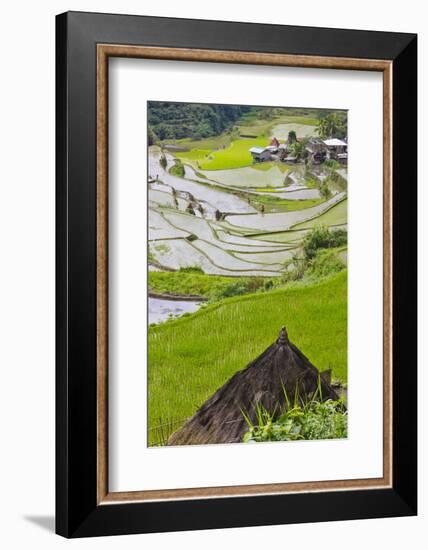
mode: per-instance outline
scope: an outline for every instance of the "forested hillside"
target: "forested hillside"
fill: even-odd
[[[201,104],[194,104],[167,102],[149,102],[148,107],[148,121],[149,129],[159,140],[170,139],[178,139],[192,136],[193,139],[199,139],[211,136],[218,135],[226,129],[231,127],[242,115],[251,111],[252,107],[246,106]]]

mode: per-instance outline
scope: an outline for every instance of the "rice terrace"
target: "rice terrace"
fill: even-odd
[[[347,438],[347,260],[348,136],[346,111],[303,108],[161,102],[147,103],[148,134],[148,360],[148,444],[152,446]]]

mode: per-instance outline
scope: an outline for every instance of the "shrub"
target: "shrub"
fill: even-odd
[[[323,183],[325,185],[331,190],[335,190],[339,192],[345,191],[347,188],[347,181],[342,175],[335,171],[332,171],[326,178]]]
[[[342,271],[346,266],[342,261],[337,255],[336,251],[323,250],[318,253],[313,261],[307,271],[307,277],[317,279]]]
[[[325,167],[330,169],[331,170],[336,170],[340,168],[341,166],[339,162],[333,159],[328,159],[324,161],[324,165]]]
[[[218,300],[223,298],[227,298],[235,296],[243,295],[247,293],[247,286],[245,282],[235,282],[228,285],[224,288],[219,291],[215,298]]]
[[[325,182],[320,185],[319,190],[322,197],[326,200],[328,200],[331,196],[332,194],[329,188],[328,183],[326,180]]]
[[[172,175],[180,177],[184,177],[185,175],[185,170],[184,166],[179,159],[175,159],[175,164],[169,169],[169,173]]]
[[[343,229],[330,231],[327,226],[316,226],[311,232],[307,234],[303,242],[303,251],[306,259],[314,259],[318,249],[339,247],[347,244],[347,231]]]
[[[167,163],[166,155],[162,154],[159,162],[163,169],[166,169]]]
[[[256,292],[262,288],[264,288],[265,283],[263,277],[255,277],[247,279],[235,281],[229,284],[223,288],[218,290],[218,291],[213,298],[214,301],[220,300],[226,298],[248,294]]]
[[[202,268],[198,266],[189,266],[185,267],[181,267],[179,270],[180,272],[187,273],[195,273],[204,274],[204,272]]]
[[[257,425],[253,425],[247,415],[243,413],[247,421],[249,429],[242,440],[245,442],[285,441],[347,438],[347,411],[342,399],[337,401],[329,400],[321,402],[314,399],[303,405],[295,403],[293,407],[289,408],[277,418],[260,406],[257,407],[257,415],[258,421]]]

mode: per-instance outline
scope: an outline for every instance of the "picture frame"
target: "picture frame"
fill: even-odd
[[[417,36],[413,34],[303,27],[73,12],[67,12],[56,17],[56,465],[56,533],[66,537],[78,537],[313,522],[416,515],[417,511],[417,387],[416,316],[417,126]],[[382,478],[244,486],[118,493],[110,492],[108,485],[108,209],[108,61],[113,57],[138,58],[236,64],[371,71],[383,73],[383,472]]]

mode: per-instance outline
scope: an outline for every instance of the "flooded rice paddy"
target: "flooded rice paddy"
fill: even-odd
[[[178,317],[186,313],[192,313],[198,310],[201,304],[200,302],[190,301],[184,301],[172,300],[148,297],[148,320],[149,324],[162,322],[170,318]]]
[[[258,166],[205,172],[206,176],[185,164],[184,178],[169,173],[169,168],[174,165],[174,157],[166,152],[166,168],[162,167],[160,148],[152,147],[149,151],[149,182],[148,186],[149,210],[149,259],[150,269],[174,271],[184,268],[198,268],[207,274],[215,275],[276,277],[285,272],[292,257],[298,251],[307,232],[316,224],[336,225],[345,224],[347,208],[346,192],[334,192],[330,198],[315,205],[281,212],[264,212],[254,206],[252,197],[269,197],[294,201],[320,199],[319,188],[307,185],[306,170],[303,165],[287,166],[280,162]],[[149,315],[153,322],[167,318],[169,314],[177,315],[199,308],[194,302],[180,302],[152,298],[149,303]],[[346,176],[346,169],[341,169],[341,175]],[[325,175],[320,171],[320,180]]]

